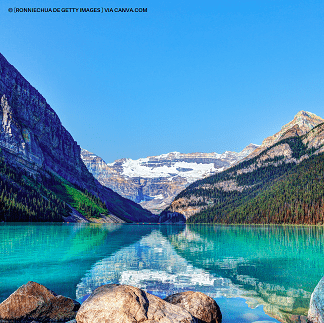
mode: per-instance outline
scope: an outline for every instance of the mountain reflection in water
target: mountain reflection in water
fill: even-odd
[[[189,290],[201,291],[214,298],[223,297],[244,297],[251,308],[264,304],[264,310],[272,316],[283,322],[299,322],[302,316],[307,314],[311,293],[322,276],[323,260],[323,228],[313,227],[269,226],[226,226],[188,225],[184,227],[170,230],[169,226],[158,226],[149,234],[133,244],[123,248],[110,256],[95,263],[77,285],[76,294],[77,298],[81,298],[89,293],[102,284],[111,283],[118,283],[136,286],[161,297],[174,293]]]
[[[263,310],[282,322],[300,322],[300,316],[307,313],[311,293],[323,275],[324,261],[324,227],[278,226],[228,226],[206,225],[123,225],[29,223],[23,224],[7,223],[0,225],[0,302],[7,298],[17,288],[31,280],[44,285],[58,294],[74,298],[81,298],[98,286],[107,283],[119,283],[135,285],[161,297],[177,292],[188,290],[201,291],[217,299],[224,315],[224,323],[268,321],[277,321],[264,314]],[[249,309],[245,302],[253,309]]]
[[[132,245],[120,250],[110,257],[102,260],[95,264],[77,286],[76,295],[78,299],[91,292],[96,288],[107,283],[116,283],[132,285],[144,289],[149,292],[162,297],[181,291],[192,290],[200,291],[206,293],[212,297],[220,297],[227,294],[234,296],[239,296],[243,294],[228,279],[212,275],[203,269],[196,268],[183,258],[176,253],[167,238],[163,236],[160,231],[154,231],[148,236],[144,237],[139,241]]]

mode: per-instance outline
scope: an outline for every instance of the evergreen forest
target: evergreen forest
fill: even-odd
[[[0,149],[0,152],[0,218],[0,222],[63,222],[65,218],[71,215],[72,207],[87,219],[101,218],[104,215],[109,216],[109,212],[105,204],[96,196],[86,190],[71,184],[67,181],[59,176],[49,172],[42,172],[42,174],[38,174],[36,178],[21,168],[18,168],[6,162]]]
[[[191,201],[190,206],[200,206],[201,210],[186,221],[190,223],[223,223],[230,224],[234,223],[245,224],[324,224],[324,154],[313,154],[314,149],[309,149],[302,143],[302,137],[291,137],[283,140],[270,147],[254,158],[245,161],[223,172],[196,182],[180,193],[175,199],[184,198]],[[259,159],[275,146],[286,143],[288,144],[293,153],[291,157],[296,160],[305,155],[305,159],[297,163],[291,161],[287,162],[283,156],[268,159],[261,164]],[[233,180],[242,190],[224,190],[216,184],[223,182]],[[242,170],[250,169],[250,171],[243,172]]]

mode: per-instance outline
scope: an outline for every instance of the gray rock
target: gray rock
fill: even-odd
[[[324,323],[324,276],[319,282],[315,288],[311,296],[310,303],[310,307],[308,313],[308,321],[311,323]]]
[[[136,287],[125,285],[110,284],[98,287],[82,305],[76,316],[77,323],[99,323],[106,322],[113,323],[117,322],[130,323],[134,323],[138,322],[145,323],[197,323],[197,321],[189,312],[182,308],[169,303]]]
[[[214,299],[200,292],[186,291],[188,292],[184,292],[171,295],[164,299],[170,303],[181,307],[185,309],[192,314],[193,317],[197,318],[200,323],[222,323],[222,315],[220,309],[218,305]]]
[[[78,302],[60,295],[56,294],[44,286],[34,282],[29,282],[19,288],[5,300],[0,305],[0,322],[65,322],[75,318],[77,310],[81,307]]]

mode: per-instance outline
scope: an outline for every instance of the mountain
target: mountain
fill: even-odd
[[[177,196],[171,204],[163,213],[179,213],[184,215],[188,222],[253,223],[270,223],[319,224],[324,222],[324,214],[323,210],[324,202],[324,186],[323,182],[324,168],[324,120],[312,113],[301,111],[295,117],[293,121],[283,127],[280,132],[266,139],[261,146],[240,162],[226,170],[213,176],[197,181],[189,186]]]
[[[108,164],[101,158],[85,149],[81,149],[81,157],[88,169],[98,180],[103,185],[110,188],[121,195],[138,203],[143,207],[154,213],[159,213],[172,202],[173,198],[191,183],[197,180],[217,173],[227,168],[234,163],[247,156],[257,148],[257,145],[251,144],[238,153],[226,151],[224,154],[212,153],[197,153],[185,154],[176,152],[134,160],[124,158]]]
[[[312,113],[304,111],[299,111],[296,115],[293,120],[283,126],[280,131],[275,134],[264,139],[261,145],[252,153],[247,157],[250,158],[256,156],[268,147],[273,145],[280,140],[296,135],[302,135],[306,133],[316,126],[324,121],[322,118]]]
[[[41,94],[0,54],[0,96],[1,100],[0,117],[0,137],[1,159],[0,167],[1,191],[0,204],[2,221],[17,221],[40,220],[40,205],[47,213],[48,217],[41,220],[63,220],[61,212],[70,220],[77,219],[87,220],[87,216],[94,217],[96,221],[121,222],[127,221],[144,222],[156,221],[156,217],[135,203],[120,196],[116,193],[100,184],[87,169],[80,156],[80,147],[74,140],[71,135],[62,125],[56,113],[49,105]],[[56,206],[60,208],[55,211]]]

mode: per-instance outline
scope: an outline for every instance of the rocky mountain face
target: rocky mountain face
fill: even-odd
[[[6,60],[4,56],[0,54],[0,96],[1,100],[0,117],[0,147],[7,162],[20,168],[37,177],[41,173],[47,171],[62,177],[70,183],[88,191],[103,200],[112,214],[124,216],[128,221],[151,221],[156,218],[150,213],[131,201],[126,200],[111,190],[101,185],[86,168],[80,156],[80,148],[71,135],[62,125],[56,113],[49,105],[41,94]]]
[[[273,145],[280,140],[296,135],[300,136],[305,134],[317,125],[324,122],[324,119],[310,112],[303,111],[299,111],[296,115],[293,120],[283,126],[280,131],[275,134],[264,139],[261,145],[252,153],[247,158],[252,158],[256,156],[269,147]]]
[[[247,156],[257,148],[257,145],[251,144],[238,153],[226,151],[224,154],[210,153],[197,153],[185,154],[176,152],[134,160],[130,159],[120,159],[108,165],[103,159],[85,149],[81,149],[81,157],[88,169],[98,180],[103,185],[110,188],[119,194],[138,203],[143,207],[157,214],[170,204],[175,196],[191,183],[197,180],[217,173],[229,167],[229,166]]]
[[[53,170],[71,182],[76,181],[80,183],[91,181],[91,175],[86,170],[81,159],[79,157],[80,148],[69,133],[62,125],[58,117],[52,108],[48,104],[43,96],[24,79],[21,74],[0,55],[0,77],[1,108],[0,119],[1,125],[0,144],[12,158],[12,160],[19,163],[29,171],[35,172],[42,167]]]
[[[324,144],[324,120],[310,112],[300,111],[291,122],[282,127],[281,131],[274,135],[265,139],[260,147],[256,149],[247,157],[223,172],[192,184],[179,194],[162,214],[179,213],[194,222],[259,223],[322,223],[324,215],[321,214],[322,204],[321,195],[324,191],[322,187],[322,176]]]

